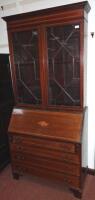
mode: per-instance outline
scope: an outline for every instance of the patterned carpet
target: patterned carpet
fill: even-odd
[[[18,180],[14,180],[12,176],[11,169],[10,165],[9,165],[1,172],[0,173],[0,200],[77,200],[77,199],[64,185],[60,183],[60,184],[45,180],[43,180],[39,178],[35,178],[31,176],[23,176]],[[95,200],[95,176],[88,175],[86,179],[86,181],[83,192],[82,200]]]

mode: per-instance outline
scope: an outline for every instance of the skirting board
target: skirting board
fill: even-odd
[[[87,171],[87,173],[91,175],[95,175],[95,169],[88,168]]]
[[[87,167],[82,167],[82,171],[86,176],[86,174],[93,175],[94,177],[95,173],[95,169],[87,168],[89,167],[85,168]]]

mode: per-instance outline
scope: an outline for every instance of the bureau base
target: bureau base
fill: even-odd
[[[13,111],[9,127],[9,134],[10,148],[11,158],[13,177],[19,179],[19,175],[30,174],[34,176],[38,176],[43,178],[47,178],[51,179],[55,181],[59,181],[63,182],[74,192],[75,196],[80,197],[82,192],[84,180],[84,176],[82,170],[82,161],[84,156],[86,162],[86,153],[83,152],[83,148],[87,152],[84,146],[84,141],[86,133],[87,122],[87,109],[84,110],[84,112],[55,112],[36,110],[31,110],[23,109],[21,113]]]

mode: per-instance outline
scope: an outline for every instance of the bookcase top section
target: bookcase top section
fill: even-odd
[[[89,1],[82,1],[84,2],[79,2],[77,3],[64,5],[56,7],[48,8],[40,10],[28,12],[29,13],[23,13],[14,15],[8,16],[3,17],[3,19],[7,22],[21,19],[25,19],[31,17],[43,16],[46,15],[44,16],[51,14],[52,12],[55,13],[63,12],[69,10],[67,11],[72,10],[82,9],[84,10],[88,13],[89,12],[91,8],[88,2]]]

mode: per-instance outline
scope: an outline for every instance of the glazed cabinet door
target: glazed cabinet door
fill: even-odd
[[[54,106],[63,106],[61,105],[68,106],[80,106],[81,102],[80,101],[80,83],[81,79],[80,74],[80,25],[81,24],[78,23],[74,24],[62,24],[52,25],[46,28],[47,51],[48,69],[48,101],[49,105]]]
[[[40,105],[42,101],[41,94],[40,76],[39,61],[39,34],[37,28],[32,28],[31,30],[27,30],[19,31],[12,32],[12,40],[13,48],[14,72],[13,70],[14,76],[16,98],[17,104],[24,104]]]
[[[40,26],[40,28],[33,28],[30,30],[25,30],[12,32],[12,42],[14,69],[13,68],[15,88],[16,97],[16,101],[18,104],[29,105],[39,107],[43,106],[45,109],[52,108],[68,107],[73,108],[78,108],[82,107],[82,95],[83,97],[82,90],[83,85],[82,70],[82,65],[80,65],[80,60],[81,50],[83,45],[81,40],[82,36],[81,31],[81,23],[66,23],[68,24],[63,23],[61,24],[59,23],[52,25],[51,24],[47,25],[47,24]]]

